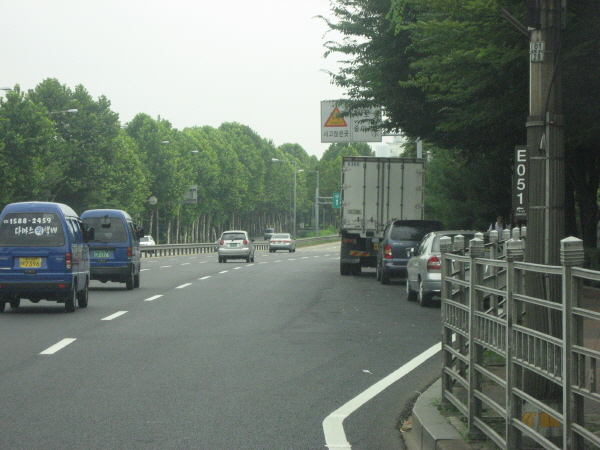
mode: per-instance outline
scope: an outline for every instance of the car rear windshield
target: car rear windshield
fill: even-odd
[[[127,241],[127,237],[123,219],[116,217],[105,216],[101,217],[88,217],[81,220],[88,226],[94,228],[94,239],[89,242],[106,243],[121,243]]]
[[[440,252],[440,241],[441,237],[450,237],[454,242],[454,237],[458,235],[458,234],[454,235],[444,235],[436,236],[432,244],[432,252]],[[474,239],[474,234],[461,234],[465,239],[465,245],[468,246],[470,240]]]
[[[225,240],[242,240],[246,239],[246,237],[244,233],[226,233],[222,235],[222,239]]]
[[[410,225],[404,225],[394,226],[391,233],[391,239],[396,240],[402,240],[419,241],[427,234],[432,231],[440,230],[438,225],[432,224],[412,224]]]
[[[54,213],[45,213],[25,212],[23,213],[9,213],[5,215],[0,226],[0,246],[45,247],[49,247],[62,246],[66,243],[62,224],[58,215]]]
[[[290,235],[288,234],[274,234],[271,239],[290,239]]]

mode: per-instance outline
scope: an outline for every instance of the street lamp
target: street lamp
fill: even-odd
[[[73,114],[78,113],[78,109],[67,109],[69,110],[55,111],[49,113],[52,114],[65,113],[69,113]]]
[[[317,238],[319,235],[319,171],[313,171],[301,169],[297,171],[300,172],[307,172],[316,173],[316,182],[315,205],[315,234]]]
[[[293,163],[294,165],[294,199],[293,220],[293,233],[294,239],[296,236],[296,197],[297,175],[297,162],[292,160],[280,160],[276,158],[272,158],[271,162],[272,161],[277,162],[286,162]]]

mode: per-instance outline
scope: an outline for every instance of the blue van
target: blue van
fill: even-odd
[[[88,306],[88,289],[90,277],[90,258],[87,242],[93,235],[93,230],[87,230],[74,210],[67,205],[49,202],[22,202],[7,205],[0,214],[0,313],[8,302],[12,308],[19,308],[22,297],[36,304],[42,299],[64,303],[67,312],[74,312],[77,304],[81,309]]]
[[[140,286],[140,272],[141,264],[140,239],[143,235],[143,230],[139,229],[127,212],[115,209],[98,209],[85,211],[81,216],[81,220],[86,226],[94,229],[94,237],[89,243],[91,262],[91,279],[100,281],[104,283],[109,281],[125,283],[127,289],[131,290]]]

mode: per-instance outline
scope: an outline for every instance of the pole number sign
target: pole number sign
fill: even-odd
[[[533,41],[531,42],[530,43],[530,48],[531,62],[542,62],[544,61],[544,57],[545,43],[542,41]]]
[[[513,210],[515,219],[523,220],[527,220],[528,192],[528,169],[527,146],[518,146],[515,148],[514,169],[513,196]]]

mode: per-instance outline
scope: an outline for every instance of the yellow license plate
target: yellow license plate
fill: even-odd
[[[41,258],[39,257],[21,257],[20,260],[20,267],[23,268],[40,268],[41,266]]]

